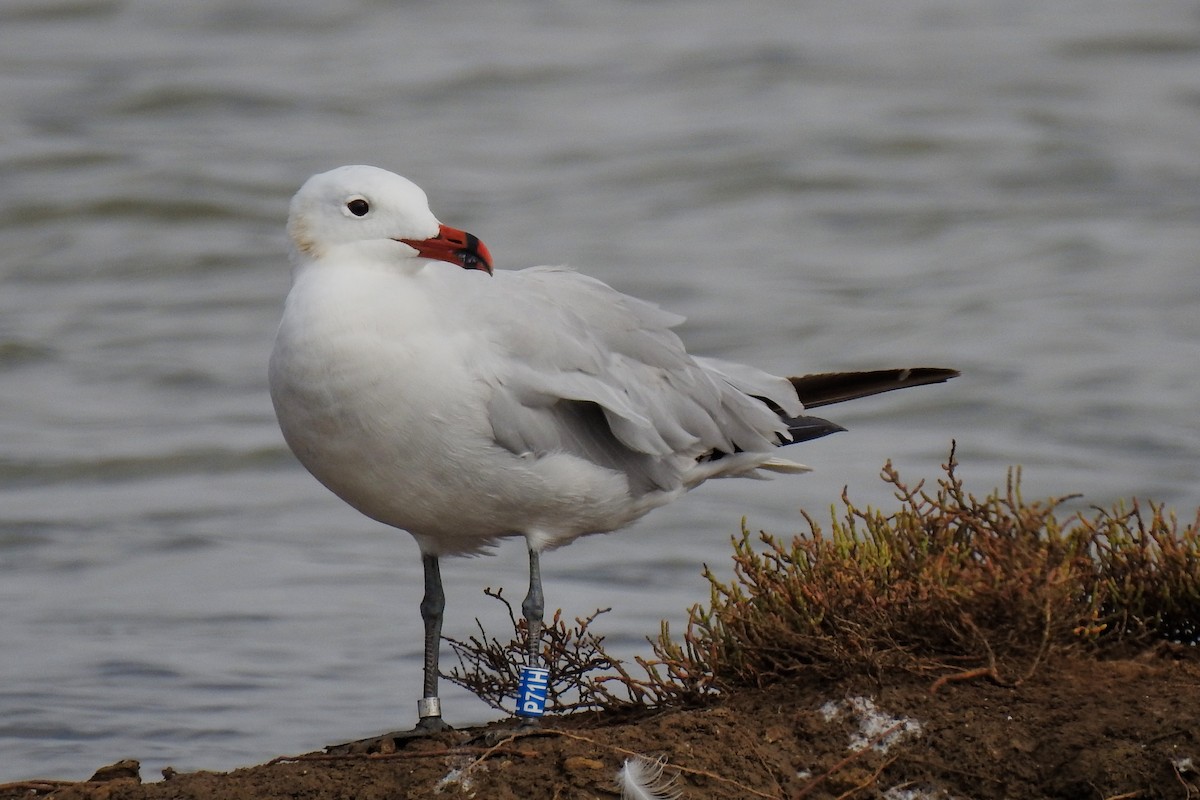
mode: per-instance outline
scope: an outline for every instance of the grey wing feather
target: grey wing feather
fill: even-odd
[[[765,397],[789,413],[798,415],[802,409],[788,381],[738,364],[691,358],[671,328],[683,320],[653,305],[622,294],[593,279],[562,269],[537,268],[516,273],[497,273],[497,278],[521,282],[510,294],[521,299],[519,307],[505,307],[501,318],[488,320],[494,347],[500,348],[505,368],[497,373],[490,408],[496,442],[516,453],[568,452],[629,474],[632,484],[640,490],[677,488],[687,462],[711,451],[770,450],[788,427],[759,397]],[[538,325],[527,325],[529,314],[537,315]]]

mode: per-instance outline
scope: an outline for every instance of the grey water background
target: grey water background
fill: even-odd
[[[741,521],[785,535],[802,529],[801,507],[823,520],[845,484],[857,500],[895,507],[877,472],[888,457],[911,479],[934,478],[955,438],[963,474],[977,493],[1003,483],[1008,464],[1023,464],[1027,497],[1083,492],[1082,507],[1140,495],[1191,513],[1200,500],[1200,4],[1001,0],[460,2],[5,0],[0,18],[0,778],[81,777],[118,758],[140,758],[150,779],[163,767],[226,769],[412,724],[419,687],[419,559],[412,539],[358,516],[311,479],[285,451],[268,399],[264,368],[288,279],[282,227],[289,197],[309,174],[348,162],[384,165],[424,185],[441,219],[481,236],[504,268],[564,262],[688,316],[680,332],[693,350],[786,373],[929,363],[963,370],[956,382],[826,409],[851,431],[805,447],[799,456],[818,471],[795,479],[714,482],[620,534],[586,539],[544,558],[548,605],[573,616],[612,606],[597,624],[620,656],[643,653],[661,618],[681,627],[687,606],[707,599],[702,563],[728,574],[728,540]],[[477,616],[499,634],[504,613],[481,589],[522,596],[526,561],[517,541],[488,558],[446,562],[449,636],[470,636]],[[473,697],[446,687],[447,719],[463,725],[496,716]]]

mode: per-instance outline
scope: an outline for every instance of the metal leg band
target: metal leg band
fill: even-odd
[[[441,717],[441,709],[440,698],[436,697],[424,697],[418,701],[418,715],[421,719],[433,717]]]

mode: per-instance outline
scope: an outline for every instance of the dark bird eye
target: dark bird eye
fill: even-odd
[[[355,198],[350,200],[346,203],[346,207],[352,215],[359,217],[365,216],[370,211],[370,206],[366,199],[360,198]]]

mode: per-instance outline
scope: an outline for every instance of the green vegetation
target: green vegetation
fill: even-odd
[[[1002,683],[1018,683],[1033,672],[1049,652],[1070,650],[1104,656],[1126,655],[1162,643],[1193,645],[1200,641],[1200,517],[1181,529],[1174,515],[1151,502],[1058,517],[1065,497],[1030,503],[1021,497],[1019,468],[1010,470],[1006,487],[980,499],[965,490],[952,451],[935,491],[905,484],[889,462],[881,473],[901,505],[893,512],[857,507],[844,492],[827,533],[807,514],[808,531],[785,543],[766,532],[754,537],[746,528],[733,541],[734,578],[726,584],[706,569],[711,602],[693,607],[681,641],[664,626],[653,646],[653,658],[637,660],[646,677],[634,677],[625,666],[604,654],[603,638],[588,630],[597,614],[568,627],[558,614],[548,627],[544,651],[561,693],[550,709],[609,708],[625,704],[676,705],[698,702],[715,693],[805,676],[826,677],[904,670],[929,675],[935,687],[945,680],[985,676]],[[521,632],[507,646],[481,632],[467,643],[453,642],[461,665],[449,677],[500,708],[515,691]]]

